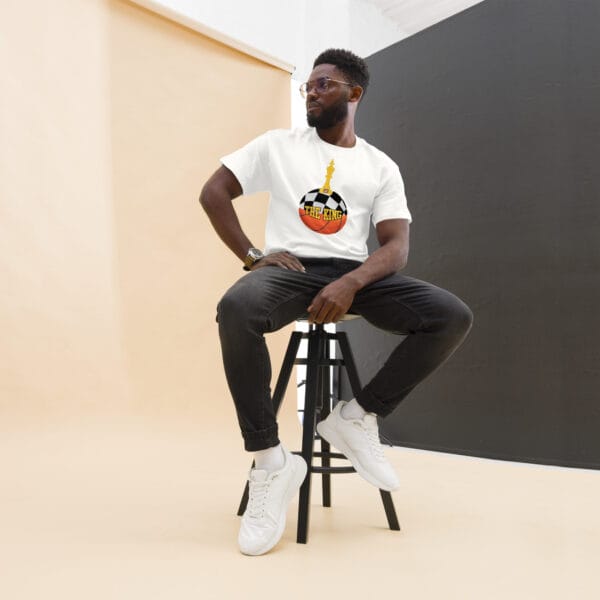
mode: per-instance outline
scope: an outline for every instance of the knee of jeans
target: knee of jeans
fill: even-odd
[[[461,300],[450,293],[439,306],[439,312],[436,319],[438,326],[448,334],[454,336],[461,338],[466,336],[472,326],[473,320],[473,314],[471,309]]]
[[[452,303],[452,307],[449,312],[448,321],[448,326],[455,335],[462,337],[467,335],[472,326],[474,318],[472,311],[463,301],[455,297],[455,301]]]
[[[241,301],[238,294],[236,294],[230,290],[222,297],[217,306],[217,322],[222,326],[229,324],[232,320],[236,320],[240,318],[244,311],[244,302]]]
[[[241,293],[237,290],[229,290],[222,298],[217,306],[217,320],[220,328],[226,327],[233,327],[238,328],[246,324],[252,319],[258,318],[258,307],[255,307],[251,297]]]

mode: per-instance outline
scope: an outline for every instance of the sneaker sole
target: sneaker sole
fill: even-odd
[[[307,465],[303,458],[297,455],[292,454],[292,458],[295,462],[294,472],[286,493],[285,508],[282,512],[278,526],[272,538],[261,548],[252,552],[241,550],[243,554],[254,556],[262,555],[270,551],[280,540],[286,525],[287,511],[290,503],[302,484],[307,474]]]
[[[398,486],[391,487],[379,481],[368,471],[363,467],[356,456],[334,429],[333,429],[324,421],[317,423],[317,431],[320,436],[346,456],[359,475],[369,483],[382,490],[390,492],[397,490]]]

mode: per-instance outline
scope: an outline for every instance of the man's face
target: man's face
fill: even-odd
[[[312,85],[306,97],[307,121],[309,126],[321,129],[327,129],[345,120],[348,114],[348,100],[351,88],[347,85],[333,81],[327,81],[327,91],[319,91],[317,85]],[[327,77],[333,80],[346,81],[345,75],[333,65],[323,64],[315,67],[308,80],[313,84],[323,77]]]

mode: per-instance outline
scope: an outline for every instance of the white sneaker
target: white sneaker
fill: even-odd
[[[328,417],[317,424],[317,430],[320,436],[336,448],[348,458],[359,475],[373,485],[385,491],[393,491],[399,488],[399,482],[394,470],[385,457],[379,438],[376,414],[368,413],[361,419],[345,419],[341,413],[346,401],[339,401]]]
[[[249,555],[261,555],[272,549],[279,541],[284,531],[288,506],[304,480],[307,472],[307,464],[301,456],[295,455],[284,449],[285,463],[281,470],[270,473],[264,470],[252,469],[249,475],[249,499],[247,507],[242,517],[238,540],[241,553]]]

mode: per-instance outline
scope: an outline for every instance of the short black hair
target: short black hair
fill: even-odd
[[[322,64],[331,64],[337,67],[348,79],[348,83],[361,86],[363,89],[363,94],[366,93],[370,78],[366,61],[349,50],[332,48],[324,51],[314,60],[313,68]]]

